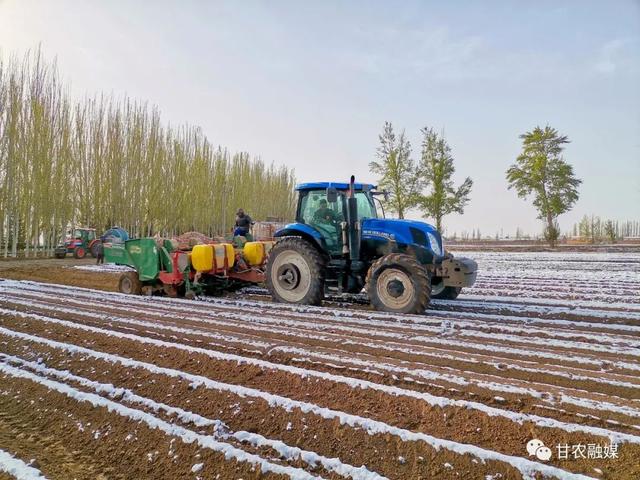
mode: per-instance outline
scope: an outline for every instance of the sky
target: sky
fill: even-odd
[[[640,218],[640,0],[515,2],[511,1],[281,1],[194,1],[0,0],[0,55],[21,54],[40,45],[46,57],[57,60],[60,73],[77,99],[99,93],[129,96],[158,106],[166,123],[198,125],[213,143],[261,157],[265,161],[294,167],[298,181],[346,181],[353,173],[359,181],[377,182],[367,166],[374,159],[383,123],[389,120],[398,131],[405,130],[417,159],[420,154],[420,129],[429,125],[445,135],[455,159],[457,184],[469,175],[474,181],[470,202],[463,215],[453,214],[443,220],[448,233],[480,228],[483,234],[524,232],[537,233],[543,229],[530,200],[523,200],[506,187],[505,172],[521,151],[520,133],[549,124],[571,140],[563,155],[583,182],[576,206],[558,220],[565,231],[585,213],[623,220]],[[422,213],[415,211],[409,216],[418,219]]]

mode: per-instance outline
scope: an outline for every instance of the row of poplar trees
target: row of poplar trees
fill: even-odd
[[[258,220],[268,217],[292,218],[294,209],[294,172],[289,168],[270,165],[245,153],[232,154],[210,142],[199,128],[190,126],[174,127],[162,124],[158,108],[130,99],[101,96],[73,101],[58,75],[55,62],[49,62],[38,52],[28,53],[22,60],[13,57],[4,61],[0,57],[0,255],[15,256],[24,249],[26,256],[49,254],[69,226],[79,225],[97,228],[98,232],[115,225],[125,228],[132,236],[173,235],[195,230],[212,236],[230,231],[237,208],[242,207]]]
[[[574,223],[572,233],[573,238],[592,243],[604,241],[614,242],[628,238],[636,238],[640,237],[640,221],[621,221],[610,219],[604,219],[595,215],[584,215],[578,223]]]

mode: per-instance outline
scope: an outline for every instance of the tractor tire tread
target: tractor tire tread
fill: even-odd
[[[430,302],[431,296],[431,283],[428,271],[418,261],[414,256],[402,253],[390,253],[379,258],[371,265],[367,273],[365,287],[371,303],[376,310],[383,311],[390,311],[378,297],[376,291],[376,284],[377,275],[385,269],[392,267],[398,267],[406,272],[411,278],[417,294],[414,302],[404,311],[395,313],[419,314],[423,313],[427,308]]]
[[[461,291],[461,287],[446,286],[439,294],[432,295],[432,298],[436,299],[455,300],[458,296]]]
[[[137,272],[132,271],[130,272],[126,272],[121,275],[118,284],[118,288],[119,292],[127,294],[137,295],[141,295],[143,286],[140,280]],[[129,278],[131,282],[132,288],[132,292],[127,292],[123,291],[122,285],[125,278]]]
[[[279,297],[271,281],[270,268],[270,263],[272,259],[276,258],[280,251],[289,250],[294,250],[299,252],[310,261],[309,264],[311,279],[311,287],[303,299],[297,303],[308,305],[321,305],[324,298],[325,276],[325,260],[315,247],[310,244],[307,240],[299,237],[285,237],[277,242],[270,251],[266,261],[266,268],[265,283],[275,302],[288,303],[285,299]]]

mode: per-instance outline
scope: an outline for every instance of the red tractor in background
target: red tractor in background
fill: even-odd
[[[75,259],[80,259],[85,258],[88,253],[95,257],[97,256],[97,249],[100,239],[96,237],[96,230],[91,228],[75,227],[69,231],[62,242],[55,248],[55,258],[65,258],[68,253],[72,253]]]

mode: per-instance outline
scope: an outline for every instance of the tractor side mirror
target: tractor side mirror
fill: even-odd
[[[336,203],[338,198],[338,194],[337,189],[333,187],[328,187],[327,190],[326,194],[327,200],[329,203]]]
[[[383,190],[383,194],[385,202],[388,202],[389,200],[389,192],[387,190]]]

